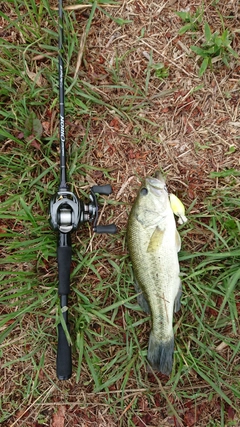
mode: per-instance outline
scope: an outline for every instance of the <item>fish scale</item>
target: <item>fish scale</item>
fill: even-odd
[[[148,359],[153,368],[165,374],[171,374],[174,345],[173,329],[172,325],[173,319],[173,312],[179,308],[180,304],[181,284],[179,276],[179,271],[178,252],[180,249],[180,238],[176,229],[176,225],[163,178],[159,179],[155,178],[147,178],[140,190],[129,216],[127,231],[127,243],[136,282],[136,289],[138,292],[142,290],[142,295],[138,295],[138,301],[144,310],[151,313],[152,323],[152,329],[149,340],[148,353]]]

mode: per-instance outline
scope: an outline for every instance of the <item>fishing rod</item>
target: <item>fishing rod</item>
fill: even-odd
[[[62,380],[66,380],[70,378],[72,374],[72,368],[71,347],[68,341],[68,336],[70,332],[70,328],[68,318],[68,296],[70,292],[70,274],[72,254],[71,237],[71,233],[77,229],[79,225],[85,222],[89,222],[93,223],[93,231],[97,233],[105,233],[114,234],[117,230],[115,224],[103,225],[97,225],[98,217],[98,204],[96,194],[107,195],[112,194],[112,189],[109,184],[101,186],[94,185],[90,190],[89,203],[86,203],[78,198],[74,193],[70,191],[67,181],[66,154],[65,112],[64,95],[65,97],[64,84],[63,37],[64,35],[63,28],[64,24],[63,19],[63,0],[59,0],[58,22],[59,28],[59,45],[58,64],[59,86],[59,120],[60,154],[60,182],[58,192],[50,199],[49,216],[50,224],[53,230],[58,232],[57,247],[58,277],[58,292],[60,299],[61,315],[61,321],[58,325],[58,339],[56,369],[58,379]]]

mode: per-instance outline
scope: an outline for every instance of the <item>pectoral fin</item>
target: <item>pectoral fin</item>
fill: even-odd
[[[181,239],[179,234],[177,230],[176,229],[175,238],[177,252],[179,252],[181,248]]]
[[[154,231],[150,239],[150,241],[147,250],[148,253],[156,252],[160,246],[162,242],[163,238],[164,231],[162,230],[157,226]]]

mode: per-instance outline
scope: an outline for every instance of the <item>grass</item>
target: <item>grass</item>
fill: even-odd
[[[119,233],[113,236],[93,236],[89,225],[82,226],[73,237],[73,258],[71,278],[70,315],[74,375],[69,382],[57,382],[55,371],[57,337],[56,326],[59,321],[59,304],[57,292],[56,236],[50,229],[48,222],[48,203],[59,184],[58,159],[57,18],[57,14],[45,0],[38,5],[34,1],[14,0],[0,7],[0,19],[4,29],[1,40],[0,139],[1,188],[0,231],[1,236],[0,335],[1,376],[0,421],[3,426],[50,425],[58,414],[61,424],[60,407],[66,407],[65,425],[80,425],[79,420],[90,426],[92,422],[110,426],[178,425],[215,426],[237,425],[239,418],[239,268],[240,262],[239,237],[239,175],[237,166],[238,142],[234,123],[238,122],[236,105],[237,83],[234,71],[218,68],[215,75],[208,68],[200,81],[195,57],[182,53],[177,61],[175,39],[169,39],[169,29],[163,26],[161,35],[164,45],[161,51],[153,22],[148,21],[148,14],[139,11],[145,30],[134,17],[107,2],[94,6],[87,14],[74,10],[65,13],[66,109],[68,169],[69,180],[74,191],[82,198],[88,197],[90,185],[111,182],[115,194],[108,200],[101,199],[103,222],[117,222]],[[183,286],[182,310],[174,320],[176,342],[173,373],[170,378],[148,372],[146,359],[150,320],[139,308],[134,291],[133,276],[125,242],[126,220],[139,184],[138,179],[153,172],[159,165],[166,172],[169,188],[180,196],[188,209],[189,222],[180,228],[182,247],[180,258]],[[224,7],[214,14],[217,6],[210,3],[201,13],[213,27],[228,14]],[[178,37],[179,21],[171,8],[164,12],[171,15],[174,24],[173,33]],[[181,81],[187,76],[189,87],[179,86],[179,73],[182,68]],[[188,33],[183,32],[181,44],[188,45]],[[85,47],[80,48],[83,31],[86,36]],[[79,52],[82,59],[76,74]],[[111,34],[119,36],[109,44]]]
[[[193,14],[192,14],[188,11],[184,11],[176,12],[177,16],[179,16],[185,24],[184,26],[180,28],[179,33],[181,35],[182,35],[188,31],[190,31],[194,33],[202,22],[203,9],[197,8],[195,13]]]
[[[199,76],[202,76],[206,70],[208,66],[212,66],[212,59],[218,57],[218,59],[222,60],[225,65],[229,67],[229,62],[231,55],[238,59],[238,55],[231,47],[232,40],[228,30],[226,29],[220,34],[216,33],[212,34],[208,23],[205,23],[204,27],[205,43],[203,43],[201,47],[191,46],[191,49],[198,55],[203,58],[203,60],[199,70]]]

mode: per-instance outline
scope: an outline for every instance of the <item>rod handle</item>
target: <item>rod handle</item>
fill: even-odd
[[[67,380],[71,377],[72,373],[72,368],[71,349],[71,345],[68,343],[62,324],[58,324],[58,338],[57,359],[57,376],[59,380]],[[70,331],[69,324],[67,324],[68,331]]]
[[[72,250],[71,246],[60,246],[57,248],[58,270],[59,280],[58,291],[59,295],[68,295],[70,292],[70,276],[71,262]]]

